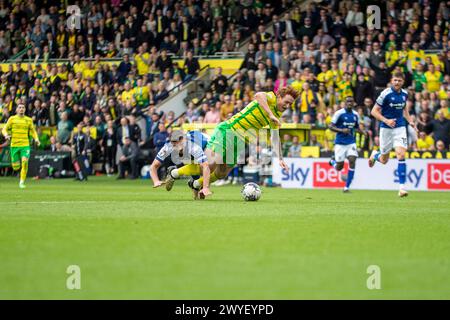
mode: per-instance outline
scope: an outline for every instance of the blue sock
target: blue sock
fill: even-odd
[[[379,157],[381,156],[381,152],[379,150],[374,156],[374,160],[377,161],[379,161]]]
[[[336,167],[336,163],[335,159],[331,159],[330,162],[330,164],[334,167]]]
[[[397,168],[399,178],[399,182],[401,185],[405,184],[406,180],[406,164],[404,159],[398,161],[398,170]]]
[[[347,176],[346,184],[346,188],[349,188],[352,182],[354,175],[355,169],[351,169],[349,168]]]

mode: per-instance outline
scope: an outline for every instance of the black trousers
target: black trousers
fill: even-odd
[[[123,161],[119,161],[119,175],[120,177],[124,177],[125,173],[125,171],[128,171],[129,175],[134,178],[137,178],[137,157],[133,157],[135,158],[130,158],[129,160]]]

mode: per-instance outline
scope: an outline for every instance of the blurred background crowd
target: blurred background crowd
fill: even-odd
[[[126,159],[152,158],[165,142],[172,127],[188,123],[215,124],[242,110],[258,91],[276,91],[288,85],[300,91],[300,98],[283,115],[283,122],[310,125],[314,128],[326,128],[346,96],[353,95],[361,121],[360,125],[365,134],[357,134],[357,146],[361,151],[378,147],[378,124],[369,114],[378,94],[387,86],[392,72],[401,71],[405,74],[405,87],[409,93],[407,105],[419,128],[419,134],[408,128],[410,150],[431,151],[448,151],[450,143],[450,42],[448,38],[450,19],[450,5],[448,1],[380,1],[381,15],[381,30],[366,26],[366,11],[367,1],[265,1],[255,0],[239,1],[227,0],[75,1],[81,10],[81,29],[68,29],[65,1],[0,1],[0,59],[5,60],[20,54],[20,61],[8,65],[0,74],[0,122],[5,123],[19,102],[27,104],[27,113],[38,127],[56,126],[57,136],[48,136],[40,130],[43,148],[48,150],[71,151],[74,155],[87,154],[92,162],[102,164],[102,170],[109,174],[117,171],[124,155],[117,155],[117,150],[125,148],[133,155]],[[237,51],[248,41],[240,70],[228,78],[219,67],[214,72],[211,86],[202,99],[188,103],[187,111],[180,117],[159,108],[158,104],[199,74],[201,56]],[[319,146],[322,151],[333,150],[334,133],[326,129],[324,140],[320,141],[313,135],[301,144],[296,136],[283,135],[283,151],[285,156],[299,157],[302,145]],[[111,58],[120,58],[120,63],[101,63]],[[172,61],[176,55],[184,62],[179,64]],[[55,59],[64,59],[65,63],[54,63]],[[137,168],[130,176],[138,176]]]

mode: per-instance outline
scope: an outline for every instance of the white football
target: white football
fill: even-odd
[[[242,188],[241,193],[242,196],[245,201],[256,201],[260,199],[262,192],[260,187],[258,184],[251,182],[245,184]]]

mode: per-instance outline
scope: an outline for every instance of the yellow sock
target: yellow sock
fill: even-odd
[[[20,181],[24,182],[26,178],[28,169],[28,160],[25,160],[27,161],[22,160],[22,164],[20,174]]]
[[[201,169],[199,165],[197,164],[188,164],[190,165],[186,165],[178,169],[178,175],[181,176],[201,175]]]
[[[215,172],[213,172],[210,176],[210,184],[218,180],[218,177],[217,177]],[[197,185],[197,181],[198,182],[198,186],[203,186],[203,179],[204,181],[203,177],[201,177],[197,180],[196,181],[194,186]]]

